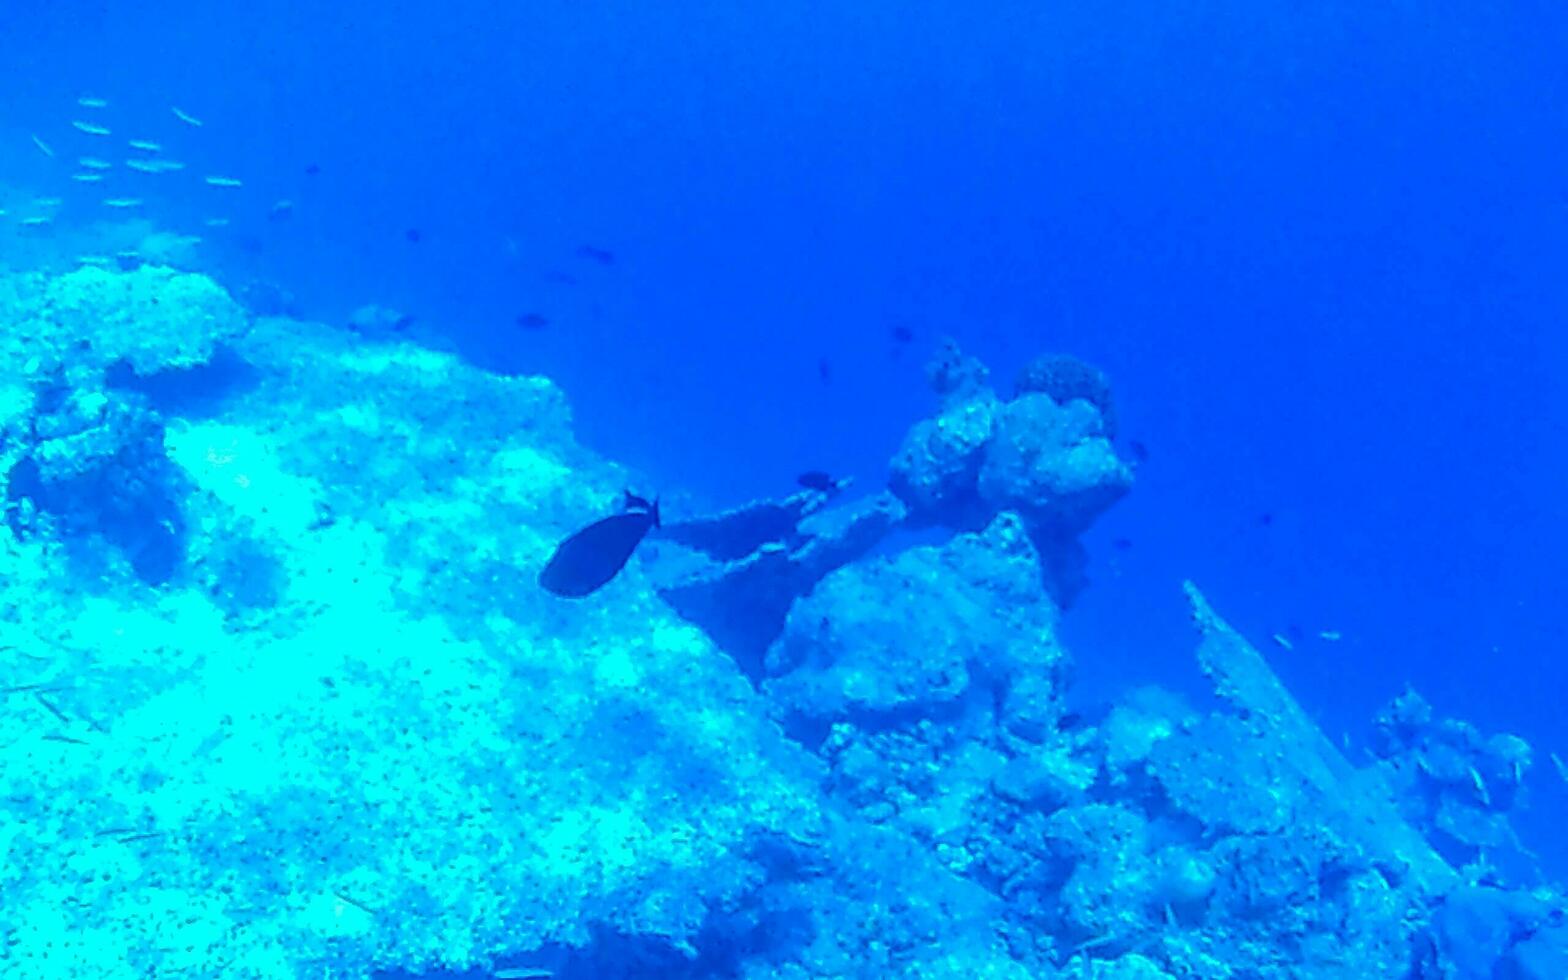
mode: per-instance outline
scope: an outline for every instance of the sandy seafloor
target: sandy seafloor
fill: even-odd
[[[1080,582],[1078,534],[1136,484],[1097,372],[1067,356],[1045,359],[1018,391],[954,349],[936,352],[930,418],[914,420],[883,485],[801,491],[713,516],[665,487],[665,523],[613,583],[585,600],[562,600],[539,589],[537,573],[563,535],[615,510],[640,477],[574,441],[568,398],[547,378],[492,376],[409,338],[394,317],[368,312],[351,328],[279,317],[256,292],[167,253],[31,268],[15,247],[0,286],[0,604],[0,752],[0,974],[7,978],[710,977],[775,978],[1568,977],[1564,899],[1508,825],[1534,754],[1522,740],[1441,717],[1410,691],[1378,717],[1373,752],[1351,758],[1319,732],[1251,645],[1190,584],[1194,650],[1216,696],[1197,704],[1130,679],[1116,703],[1092,708],[1072,704],[1073,660],[1056,629]]]

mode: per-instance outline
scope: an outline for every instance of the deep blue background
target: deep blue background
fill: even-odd
[[[1136,490],[1091,536],[1096,584],[1069,621],[1089,691],[1189,676],[1191,658],[1177,583],[1190,575],[1256,640],[1295,628],[1307,637],[1271,654],[1330,734],[1358,733],[1381,702],[1411,681],[1445,712],[1525,734],[1539,748],[1539,822],[1568,809],[1545,752],[1567,750],[1563,610],[1568,332],[1568,12],[1548,3],[1104,3],[527,3],[97,3],[63,0],[15,8],[0,38],[8,161],[23,182],[47,179],[27,133],[62,134],[83,90],[111,98],[118,119],[169,134],[190,160],[247,178],[233,230],[209,243],[230,269],[256,268],[296,289],[311,315],[336,322],[364,301],[399,306],[453,335],[477,361],[556,376],[573,400],[585,442],[648,471],[656,482],[726,501],[787,488],[798,469],[822,466],[876,483],[905,425],[929,407],[918,364],[936,336],[950,333],[991,363],[1005,386],[1022,360],[1042,350],[1072,351],[1105,367],[1117,382],[1127,433],[1151,451]],[[195,225],[212,204],[189,180],[153,202],[167,220]],[[171,123],[170,102],[208,121],[198,132]],[[607,268],[574,254],[586,242],[615,252]],[[519,331],[513,318],[532,311],[552,320],[546,331]],[[278,197],[297,202],[288,223],[261,217]]]

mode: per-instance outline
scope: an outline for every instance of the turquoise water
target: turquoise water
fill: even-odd
[[[1568,18],[1552,7],[1189,4],[1177,7],[596,5],[140,4],[68,2],[13,11],[0,42],[0,441],[3,707],[4,977],[1567,977],[1562,816],[1568,809],[1561,605],[1568,237]]]

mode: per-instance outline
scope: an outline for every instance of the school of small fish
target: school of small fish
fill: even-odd
[[[110,99],[94,94],[82,94],[75,99],[73,111],[62,120],[60,130],[28,133],[31,143],[45,158],[56,159],[59,146],[66,160],[74,160],[74,166],[62,175],[62,196],[34,198],[14,219],[20,228],[38,230],[53,226],[59,210],[87,205],[118,211],[140,208],[170,188],[165,183],[188,168],[185,162],[168,152],[180,143],[178,132],[169,132],[165,138],[154,133],[120,141]],[[199,184],[225,192],[246,186],[241,176],[220,173],[200,176]],[[205,128],[205,120],[178,106],[170,105],[167,110],[175,118],[175,129],[192,130]],[[231,225],[231,218],[220,212],[202,220],[204,228],[222,228]],[[80,195],[90,187],[109,192],[87,200]],[[123,157],[109,148],[123,144]],[[275,220],[277,205],[266,213]],[[73,186],[83,189],[67,193],[65,189]],[[147,120],[143,119],[135,128],[142,129]],[[0,208],[0,219],[8,214]],[[235,200],[225,193],[224,200]],[[158,184],[144,183],[156,179]]]

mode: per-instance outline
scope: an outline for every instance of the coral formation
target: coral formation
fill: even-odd
[[[141,263],[131,270],[0,277],[0,475],[9,509],[0,530],[0,670],[0,833],[6,852],[0,969],[9,977],[435,978],[502,972],[543,977],[945,978],[1559,978],[1568,972],[1564,897],[1535,877],[1506,820],[1523,801],[1530,746],[1447,720],[1409,693],[1380,716],[1372,763],[1358,767],[1320,732],[1262,657],[1189,587],[1201,667],[1216,696],[1201,708],[1153,687],[1130,690],[1104,709],[1072,708],[1072,659],[1058,633],[1082,530],[1131,486],[1109,443],[1115,422],[1103,376],[1060,359],[1037,362],[1010,401],[990,391],[984,366],[947,346],[929,368],[940,412],[909,431],[885,492],[853,501],[816,490],[673,524],[614,580],[585,601],[556,600],[535,583],[557,539],[618,503],[628,474],[576,444],[564,396],[545,378],[499,377],[410,342],[387,316],[371,316],[369,334],[242,311],[209,279]],[[909,526],[931,537],[897,551],[891,532]]]
[[[942,403],[937,416],[914,424],[891,462],[890,489],[909,507],[911,523],[969,530],[986,525],[998,512],[1013,511],[1023,517],[1044,558],[1047,584],[1055,600],[1065,607],[1083,586],[1086,558],[1076,536],[1132,488],[1132,471],[1117,455],[1111,443],[1112,428],[1103,412],[1109,410],[1108,387],[1098,402],[1081,396],[1080,386],[1057,385],[1042,391],[1023,387],[1011,401],[1002,402],[987,385],[988,371],[949,340],[928,366],[927,377]]]
[[[1051,691],[1061,691],[1068,659],[1054,638],[1056,613],[1040,582],[1039,564],[1020,520],[1004,514],[981,534],[959,536],[945,546],[910,549],[893,558],[849,566],[834,573],[791,609],[784,633],[767,654],[769,699],[789,716],[821,725],[847,719],[867,728],[934,718],[964,729],[979,723],[976,712],[989,718],[1015,676],[1049,677]]]
[[[1064,354],[1042,354],[1026,364],[1015,380],[1014,396],[1018,397],[1030,393],[1042,393],[1063,407],[1078,399],[1086,402],[1096,410],[1107,438],[1115,439],[1118,433],[1118,419],[1111,385],[1108,377],[1097,368],[1073,356]]]
[[[234,341],[248,329],[250,316],[219,286],[206,276],[147,264],[127,273],[86,266],[38,284],[36,276],[19,290],[29,301],[7,311],[10,327],[2,345],[23,361],[36,357],[45,367],[90,365],[102,367],[123,360],[138,374],[146,375],[173,368],[186,368],[205,362],[217,346]]]

